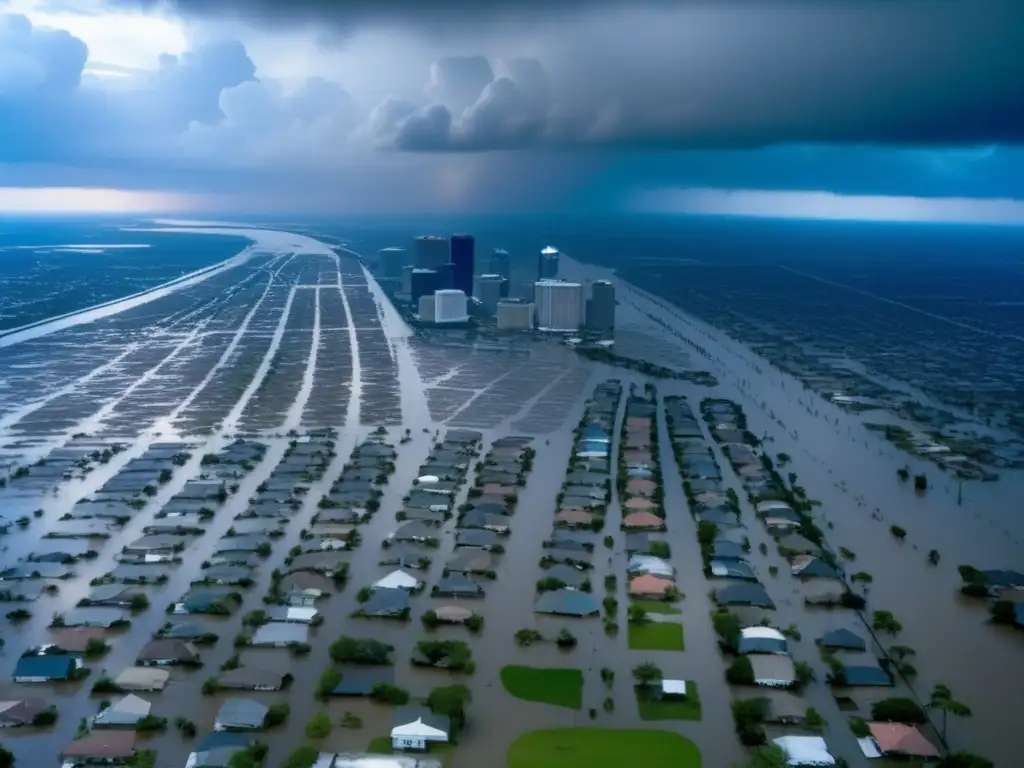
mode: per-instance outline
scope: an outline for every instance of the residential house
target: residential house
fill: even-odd
[[[170,672],[163,668],[153,667],[133,666],[127,668],[115,678],[114,682],[117,687],[124,691],[160,691],[164,689],[170,676]]]
[[[184,665],[197,666],[201,664],[199,653],[193,644],[184,640],[169,638],[157,638],[149,642],[140,652],[135,662],[142,666],[163,666]]]
[[[792,658],[784,654],[750,654],[748,657],[753,673],[755,684],[770,687],[787,687],[793,684],[796,679],[795,666]]]
[[[282,622],[271,622],[260,626],[253,633],[250,643],[253,647],[261,647],[282,648],[307,644],[309,636],[308,625]]]
[[[921,731],[917,726],[910,724],[883,722],[869,722],[868,726],[870,737],[874,742],[880,756],[913,759],[938,760],[941,756],[940,751]]]
[[[589,593],[568,589],[560,589],[547,592],[541,595],[535,603],[534,611],[537,613],[574,616],[581,617],[595,615],[599,612],[600,606],[598,599]]]
[[[266,691],[280,691],[283,686],[283,677],[282,673],[249,666],[245,666],[224,672],[218,677],[218,683],[221,688],[237,690]]]
[[[32,725],[37,715],[45,711],[48,706],[42,698],[26,698],[28,699],[0,701],[0,728],[20,727]]]
[[[629,593],[631,597],[644,598],[663,599],[669,591],[675,588],[675,582],[670,579],[656,576],[649,574],[644,574],[632,579],[629,583]]]
[[[473,598],[484,597],[484,590],[478,583],[459,572],[452,572],[442,577],[432,589],[431,596],[444,597]]]
[[[231,698],[224,701],[217,713],[214,724],[214,731],[237,730],[255,730],[263,728],[269,707],[259,702],[249,699]]]
[[[110,765],[123,765],[128,763],[136,752],[136,735],[134,731],[124,730],[96,730],[70,743],[61,753],[65,765],[105,764]]]
[[[415,591],[422,587],[422,582],[415,577],[401,570],[396,570],[372,584],[372,589],[402,589],[410,591]]]
[[[359,612],[367,617],[388,618],[401,618],[407,616],[410,609],[410,598],[409,593],[406,589],[384,588],[373,589],[368,600],[359,606]]]
[[[794,766],[831,766],[836,765],[836,760],[829,752],[824,738],[817,736],[804,736],[790,735],[773,739],[772,743],[781,749],[786,758],[787,765]]]
[[[622,528],[627,529],[637,529],[660,530],[665,527],[665,523],[663,519],[657,515],[649,512],[640,511],[625,515],[621,523]]]
[[[393,725],[390,733],[392,749],[400,751],[411,750],[424,751],[433,743],[448,743],[451,726],[449,718],[434,714],[424,707],[405,706],[397,709],[394,714]]]
[[[128,694],[100,711],[93,719],[93,727],[98,728],[122,728],[133,729],[139,721],[150,715],[152,707],[151,703],[133,694]]]
[[[744,628],[740,631],[740,638],[737,648],[738,654],[788,654],[788,642],[785,636],[778,629],[758,625]]]
[[[42,653],[33,655],[23,656],[16,662],[13,677],[15,683],[44,683],[71,680],[80,663],[77,658],[71,655]]]

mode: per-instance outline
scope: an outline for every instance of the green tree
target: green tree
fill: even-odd
[[[751,754],[750,759],[742,768],[786,768],[788,765],[788,759],[785,752],[775,744],[757,747]]]
[[[950,688],[943,684],[936,684],[929,699],[928,708],[942,713],[942,742],[946,743],[947,726],[948,716],[952,715],[955,717],[964,718],[972,716],[972,711],[968,705],[955,699]]]
[[[662,671],[654,664],[650,662],[644,662],[634,667],[632,672],[634,679],[639,686],[646,686],[662,679],[663,675]]]
[[[305,734],[307,738],[316,739],[321,739],[325,738],[330,734],[332,727],[329,717],[324,712],[319,712],[313,716],[305,726]]]
[[[466,709],[472,698],[470,691],[465,685],[458,684],[434,688],[426,699],[426,706],[435,714],[449,718],[452,730],[450,737],[453,742],[466,721]]]
[[[874,611],[872,618],[872,627],[875,632],[886,633],[896,637],[902,632],[902,624],[897,620],[892,612],[884,610]]]

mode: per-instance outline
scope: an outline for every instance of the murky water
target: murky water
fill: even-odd
[[[122,545],[139,537],[155,512],[202,471],[201,456],[221,449],[243,428],[269,449],[189,547],[165,584],[143,588],[153,605],[125,631],[111,633],[112,649],[83,684],[31,687],[0,679],[0,698],[51,697],[62,715],[55,729],[8,731],[4,740],[22,761],[50,762],[99,703],[87,690],[102,673],[119,674],[167,619],[163,607],[180,597],[258,487],[270,477],[288,448],[287,430],[315,427],[308,414],[337,412],[335,457],[306,493],[232,617],[195,619],[220,634],[218,645],[201,649],[204,669],[173,669],[167,691],[144,695],[158,717],[189,717],[205,735],[226,695],[200,696],[199,688],[231,655],[243,614],[262,605],[272,569],[279,567],[356,446],[382,421],[399,453],[376,514],[360,528],[362,544],[347,556],[351,572],[345,588],[318,604],[326,620],[310,632],[311,653],[298,658],[281,649],[244,649],[242,664],[288,671],[295,679],[288,692],[231,695],[290,703],[290,722],[260,737],[271,745],[270,766],[304,741],[303,727],[315,711],[328,711],[336,728],[319,746],[325,750],[359,750],[389,730],[392,709],[360,699],[315,700],[312,689],[329,662],[327,646],[341,634],[382,639],[394,646],[394,681],[417,697],[453,680],[469,684],[475,700],[453,766],[499,765],[507,746],[524,731],[542,727],[598,725],[677,730],[698,744],[709,767],[729,766],[743,757],[729,715],[730,692],[710,620],[712,582],[702,575],[695,523],[687,510],[663,415],[657,417],[670,542],[682,592],[685,652],[628,651],[623,615],[618,637],[606,637],[600,620],[535,616],[534,583],[544,574],[539,565],[586,395],[607,378],[643,384],[640,374],[582,361],[567,348],[539,343],[515,350],[484,350],[452,340],[430,347],[412,335],[379,290],[350,257],[296,236],[284,236],[261,245],[266,254],[238,266],[222,288],[215,280],[76,329],[64,350],[102,331],[107,356],[71,375],[46,374],[21,406],[0,412],[8,451],[31,457],[63,444],[74,431],[101,430],[102,440],[121,439],[129,448],[82,478],[60,483],[58,489],[5,494],[14,517],[28,513],[30,524],[0,539],[5,567],[28,554],[60,517],[158,440],[185,439],[193,456],[130,522],[97,547],[100,557],[75,564],[76,578],[58,583],[60,592],[29,604],[34,618],[15,629],[5,627],[1,663],[10,671],[23,650],[46,639],[52,613],[67,610],[89,591],[88,581],[109,572]],[[683,365],[710,366],[722,384],[713,390],[681,382],[658,382],[660,395],[729,397],[742,405],[756,435],[769,434],[768,451],[789,453],[800,482],[822,505],[829,541],[857,553],[849,568],[873,574],[868,607],[894,611],[905,627],[897,642],[915,647],[921,696],[940,681],[974,709],[975,717],[949,724],[950,745],[974,749],[1009,767],[1024,750],[1023,736],[1013,727],[1024,681],[1020,637],[986,624],[984,610],[957,597],[957,564],[1011,568],[1019,561],[1024,524],[1010,502],[1024,497],[1024,480],[1009,472],[997,484],[969,484],[958,507],[954,483],[925,465],[933,486],[923,498],[898,481],[895,468],[914,463],[862,427],[857,417],[835,409],[703,323],[663,308],[640,293],[621,291],[619,323],[624,332],[651,339]],[[395,569],[379,566],[381,542],[397,527],[395,516],[436,439],[450,425],[479,429],[483,451],[508,434],[532,436],[537,456],[516,508],[495,581],[485,582],[486,597],[470,604],[486,621],[480,636],[446,626],[429,635],[468,640],[478,667],[471,678],[411,666],[414,643],[428,635],[418,619],[427,609],[453,602],[429,596],[455,546],[455,519],[442,525],[424,593],[413,597],[411,622],[351,618],[358,590]],[[746,509],[753,562],[778,606],[776,624],[797,624],[803,636],[793,653],[825,675],[812,640],[841,621],[839,612],[807,610],[787,567],[768,578],[768,565],[783,565],[765,533]],[[643,722],[634,706],[630,669],[646,659],[700,686],[702,722]],[[581,712],[516,700],[503,691],[498,675],[504,664],[580,667],[586,678]],[[825,684],[810,686],[804,699],[826,717],[828,746],[855,766],[866,764]],[[622,577],[626,561],[618,502],[613,499],[606,528],[616,546],[596,551],[592,581],[599,596],[606,573]],[[568,653],[550,644],[519,648],[512,635],[527,626],[549,635],[570,627],[580,644]],[[195,745],[172,729],[153,740],[161,767],[181,766]],[[658,315],[707,352],[709,360],[669,335],[647,315]],[[26,429],[49,419],[83,425],[64,432]],[[714,448],[727,485],[740,488],[727,460]],[[363,718],[361,730],[338,727],[345,711]],[[244,425],[254,415],[275,420],[273,430]],[[463,503],[476,475],[471,470],[453,504]],[[901,545],[887,531],[894,522],[909,530]],[[611,691],[599,679],[602,666],[617,673]],[[170,336],[150,336],[144,329],[162,323]],[[925,562],[932,547],[942,554],[937,568]],[[615,712],[602,711],[605,696],[615,699]]]

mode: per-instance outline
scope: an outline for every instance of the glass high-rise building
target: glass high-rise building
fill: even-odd
[[[449,252],[449,242],[447,238],[438,236],[420,236],[415,239],[414,256],[414,266],[419,269],[434,269],[450,261]]]
[[[475,239],[472,235],[464,234],[456,234],[451,237],[450,244],[450,260],[453,266],[452,281],[452,289],[461,290],[467,296],[471,296],[473,291],[473,281],[475,266]]]
[[[507,281],[511,280],[511,269],[510,256],[507,250],[499,248],[495,248],[492,252],[489,267],[489,274],[494,274],[502,276]]]
[[[548,246],[541,250],[538,257],[538,280],[554,279],[558,277],[560,252],[554,247]]]
[[[587,327],[592,330],[602,332],[609,332],[614,330],[616,301],[614,284],[606,280],[601,280],[593,283],[591,287],[591,297],[587,303]]]

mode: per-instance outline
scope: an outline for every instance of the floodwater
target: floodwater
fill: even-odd
[[[261,607],[271,576],[317,512],[316,506],[355,449],[381,423],[398,455],[376,514],[360,528],[362,544],[348,555],[349,584],[317,604],[326,621],[310,631],[311,653],[297,658],[282,649],[242,649],[242,664],[287,671],[295,678],[289,692],[229,694],[292,707],[288,724],[264,735],[274,766],[304,740],[303,727],[315,711],[328,711],[336,728],[319,746],[326,751],[360,750],[390,728],[391,709],[359,698],[317,702],[312,691],[329,662],[327,648],[340,634],[378,638],[394,645],[394,682],[418,697],[449,681],[465,682],[474,694],[467,727],[451,763],[456,766],[498,765],[506,747],[521,733],[541,727],[599,725],[677,730],[697,743],[709,768],[731,765],[743,757],[728,711],[730,692],[710,620],[712,582],[702,575],[695,523],[687,510],[661,407],[658,418],[669,540],[681,590],[686,649],[683,653],[628,651],[622,589],[626,559],[614,495],[605,529],[616,546],[595,549],[592,585],[600,598],[606,573],[619,576],[619,635],[607,637],[600,620],[539,617],[532,610],[543,551],[586,397],[605,379],[644,384],[639,374],[584,361],[564,347],[548,344],[484,350],[456,338],[429,344],[413,335],[351,253],[294,234],[224,229],[256,240],[251,258],[141,303],[129,303],[87,323],[33,329],[33,336],[4,348],[0,417],[5,454],[29,462],[84,432],[128,448],[81,478],[52,484],[15,480],[0,499],[9,520],[28,513],[31,522],[0,539],[5,567],[28,554],[61,517],[156,441],[186,442],[191,457],[124,528],[95,545],[100,557],[75,564],[76,576],[29,605],[34,618],[15,629],[4,627],[0,700],[39,696],[53,700],[62,716],[53,730],[8,730],[4,742],[22,761],[52,762],[103,697],[89,697],[88,688],[105,671],[116,677],[167,619],[163,608],[178,599],[288,449],[289,433],[330,426],[336,431],[334,457],[305,495],[231,617],[184,617],[220,634],[217,645],[201,648],[204,669],[173,669],[167,690],[143,695],[173,727],[154,740],[160,768],[182,765],[195,744],[173,729],[174,717],[187,716],[205,736],[225,695],[200,696],[200,685],[229,658],[245,612]],[[1021,485],[1009,472],[998,484],[968,485],[960,508],[952,485],[926,465],[934,487],[922,498],[897,480],[895,468],[911,463],[850,416],[826,404],[716,331],[637,292],[622,290],[619,321],[624,340],[647,339],[695,367],[709,366],[722,383],[714,390],[681,382],[657,382],[660,396],[726,397],[741,404],[756,435],[770,434],[769,451],[789,453],[808,496],[822,501],[829,542],[857,553],[849,568],[873,574],[868,608],[893,610],[905,627],[897,642],[915,647],[921,696],[941,680],[974,709],[975,717],[949,725],[950,744],[980,751],[1004,766],[1024,751],[1024,736],[1012,728],[1023,688],[1019,637],[987,625],[982,607],[963,604],[956,594],[958,563],[1011,568],[1020,554],[1020,523],[1003,505]],[[532,436],[537,458],[518,502],[494,581],[483,581],[486,598],[466,602],[486,622],[480,636],[449,626],[428,634],[418,619],[427,609],[454,602],[429,595],[455,545],[455,519],[443,524],[423,593],[413,597],[410,622],[350,618],[358,591],[395,569],[379,566],[382,541],[397,528],[395,516],[435,441],[457,426],[482,432],[481,456],[499,437]],[[49,620],[87,594],[89,580],[111,571],[119,548],[140,536],[159,508],[202,472],[201,456],[224,449],[238,433],[269,448],[190,545],[164,585],[144,587],[152,608],[133,617],[131,629],[111,633],[112,648],[82,684],[32,687],[12,684],[9,675],[21,651],[45,641]],[[803,635],[793,654],[825,673],[812,641],[842,617],[805,608],[786,567],[769,579],[768,564],[784,564],[771,546],[762,557],[757,544],[771,542],[746,508],[753,561],[778,607],[777,625],[797,624]],[[633,703],[631,668],[649,659],[671,676],[698,682],[703,708],[702,722],[642,722]],[[504,692],[498,675],[504,664],[580,667],[585,677],[583,710],[574,711],[521,701]],[[427,636],[466,639],[478,666],[471,678],[410,665],[414,643]],[[826,686],[818,681],[804,696],[829,721],[825,736],[835,754],[865,765]],[[512,636],[528,626],[550,635],[567,626],[580,640],[574,651],[560,651],[552,642],[518,648]],[[663,318],[711,355],[706,360],[647,317]],[[714,448],[727,485],[740,489],[727,460]],[[337,726],[346,711],[363,718],[361,730]],[[464,502],[476,476],[471,468],[452,505]],[[910,532],[901,546],[887,532],[894,522]],[[599,679],[602,666],[616,672],[610,691]],[[943,556],[938,568],[925,563],[931,547]],[[607,695],[615,701],[614,713],[600,706]],[[625,397],[614,430],[616,450]],[[23,366],[36,365],[31,385]]]
[[[827,539],[833,548],[846,547],[857,555],[846,571],[866,571],[874,577],[868,593],[868,610],[891,610],[905,627],[897,639],[886,642],[912,646],[917,651],[915,691],[926,701],[933,684],[944,683],[973,710],[973,718],[950,721],[948,737],[952,749],[971,749],[1002,765],[1014,765],[1024,753],[1024,736],[1015,725],[1024,702],[1024,670],[1020,633],[987,624],[987,605],[960,597],[957,565],[970,564],[980,568],[1019,568],[1024,551],[1024,519],[1014,513],[1024,493],[1022,472],[1005,471],[997,483],[965,483],[962,506],[957,503],[957,481],[929,464],[904,454],[862,426],[866,419],[832,406],[715,328],[635,289],[620,293],[620,315],[641,323],[649,314],[664,319],[708,353],[709,359],[699,358],[721,381],[713,396],[729,398],[743,406],[752,433],[769,436],[768,452],[790,454],[794,470],[810,498],[819,500]],[[818,664],[820,680],[825,672],[810,641],[835,617],[825,610],[792,615],[784,604],[777,623],[784,627],[790,614],[804,635],[797,657]],[[931,488],[921,496],[899,480],[895,470],[904,465],[928,475]],[[850,734],[832,726],[825,734],[831,748],[849,758],[847,750],[839,748]],[[765,582],[772,597],[794,590],[781,575]],[[756,566],[757,544],[769,541],[756,524],[749,526]],[[904,543],[898,542],[888,530],[894,523],[909,531]],[[940,565],[931,566],[925,557],[931,548],[940,552]],[[815,700],[814,705],[831,723],[840,722]],[[735,477],[716,448],[725,478]],[[679,390],[695,401],[706,395]]]

